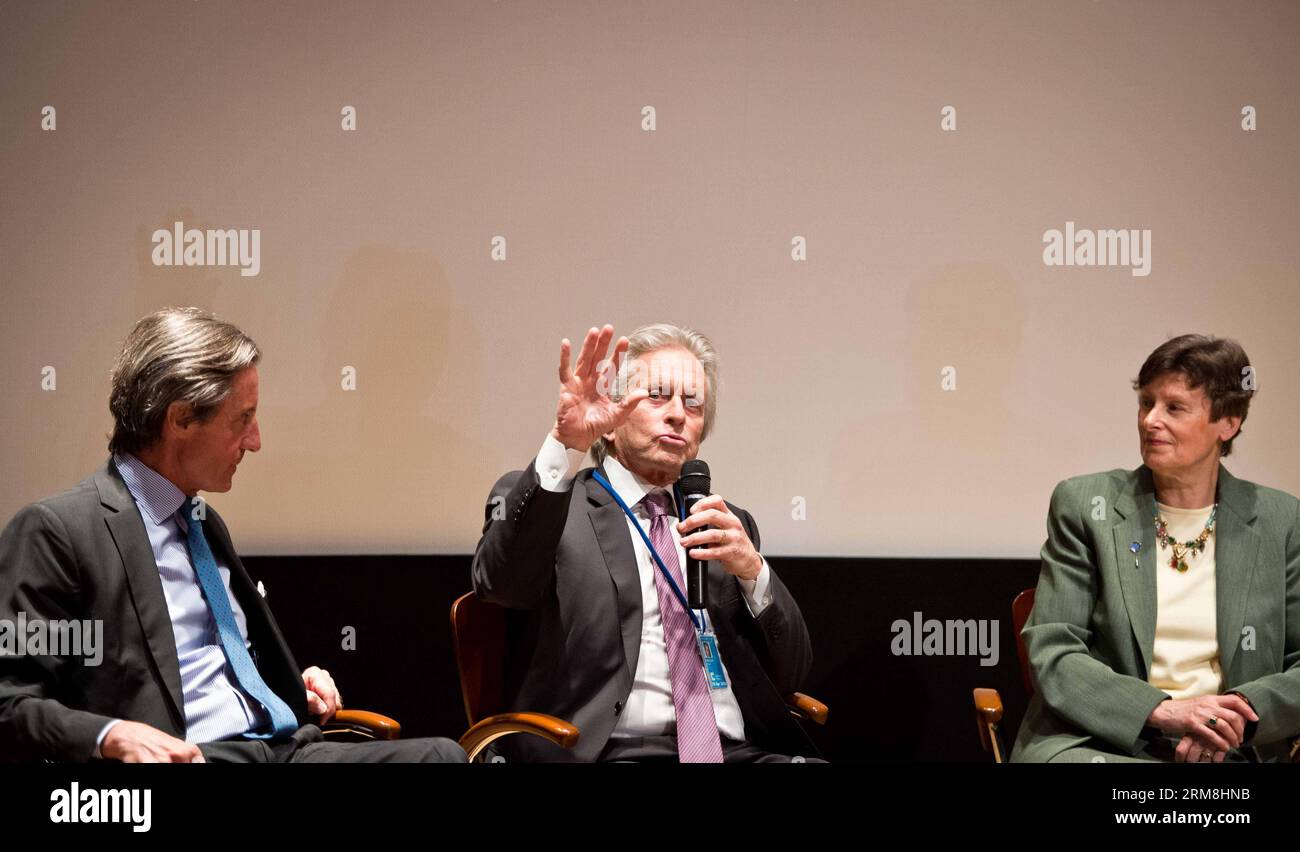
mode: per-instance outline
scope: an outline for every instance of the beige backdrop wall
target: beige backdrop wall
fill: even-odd
[[[622,332],[655,319],[690,324],[712,336],[724,360],[718,430],[703,447],[719,492],[756,513],[769,554],[1034,556],[1052,486],[1067,475],[1139,464],[1132,379],[1145,355],[1169,335],[1195,330],[1239,338],[1256,366],[1260,392],[1229,467],[1241,477],[1300,493],[1296,327],[1300,297],[1300,96],[1300,5],[1289,3],[556,2],[310,3],[200,2],[0,3],[0,281],[3,287],[0,388],[0,516],[77,481],[105,459],[107,370],[133,320],[166,304],[202,305],[241,325],[262,344],[262,451],[243,462],[232,493],[213,497],[245,553],[471,552],[482,522],[482,502],[497,475],[530,462],[553,416],[557,342],[607,320]],[[1046,267],[1042,235],[1069,222],[1081,228],[1151,229],[1151,274],[1135,277],[1127,267]],[[188,227],[261,229],[260,268],[155,266],[151,233],[180,220]],[[356,391],[342,389],[343,367],[356,368]],[[956,390],[942,389],[943,368],[956,368]],[[505,237],[506,260],[492,259],[494,236]],[[806,261],[791,257],[794,238],[806,239]],[[355,107],[356,130],[344,130],[344,107]]]

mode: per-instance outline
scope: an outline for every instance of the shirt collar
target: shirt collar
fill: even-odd
[[[676,512],[673,489],[653,485],[622,465],[611,455],[607,455],[603,463],[603,467],[610,484],[627,505],[637,511],[646,514],[644,507],[638,505],[647,494],[655,491],[667,493]]]
[[[187,501],[186,495],[173,483],[129,453],[115,453],[113,459],[128,489],[137,503],[149,516],[156,525],[160,525],[177,512]]]

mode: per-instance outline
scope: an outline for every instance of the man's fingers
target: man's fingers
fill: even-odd
[[[626,337],[621,337],[616,344],[614,351],[607,359],[601,351],[601,360],[597,362],[597,373],[596,377],[598,381],[597,390],[602,396],[612,397],[619,386],[619,373],[623,358],[629,344]],[[607,327],[612,332],[612,327]]]
[[[624,399],[619,405],[619,416],[622,417],[629,415],[634,408],[643,401],[648,398],[648,391],[645,389],[637,389],[628,392],[627,396]]]
[[[599,330],[592,326],[587,332],[574,369],[574,375],[581,379],[586,377],[590,371]]]
[[[569,340],[566,337],[561,343],[559,369],[558,373],[560,382],[562,386],[566,386],[571,380],[573,376],[570,366],[571,345]]]
[[[313,715],[322,717],[322,721],[342,708],[341,695],[328,671],[312,665],[302,673],[309,712]]]
[[[711,545],[735,544],[734,538],[729,538],[727,530],[716,528],[708,530],[699,530],[681,538],[682,546],[689,548]]]
[[[592,327],[588,332],[577,364],[574,372],[579,379],[585,381],[592,379],[595,375],[598,363],[603,359],[613,332],[612,326],[607,325],[599,329]]]
[[[1190,737],[1184,736],[1178,744],[1175,750],[1175,762],[1186,762],[1190,750],[1192,746],[1192,741]]]
[[[606,325],[600,329],[592,358],[587,375],[593,378],[597,375],[598,368],[601,362],[605,361],[610,342],[613,336],[613,327],[610,325]]]
[[[692,510],[692,517],[697,513],[710,509],[728,512],[724,499],[721,495],[713,494],[705,497],[698,501],[694,506]]]
[[[612,357],[612,376],[617,376],[624,357],[629,347],[629,340],[624,336],[618,339]]]
[[[703,526],[712,526],[716,528],[735,529],[740,528],[739,518],[724,509],[708,508],[701,510],[700,506],[705,501],[701,501],[684,521],[679,522],[679,533],[686,534]]]

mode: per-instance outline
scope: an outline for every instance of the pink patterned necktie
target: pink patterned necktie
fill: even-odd
[[[669,672],[676,718],[677,739],[680,762],[723,762],[722,750],[709,689],[697,648],[696,633],[692,621],[657,565],[654,570],[655,582],[669,663]],[[667,493],[661,491],[648,493],[641,501],[651,518],[651,540],[678,587],[684,593],[685,587],[670,526],[675,521],[670,511],[671,501]]]

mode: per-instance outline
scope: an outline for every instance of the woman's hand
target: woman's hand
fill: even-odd
[[[1217,763],[1222,763],[1226,757],[1226,752],[1204,747],[1190,734],[1184,736],[1175,749],[1175,762],[1196,763],[1212,762]]]
[[[1173,699],[1162,701],[1152,712],[1146,721],[1167,734],[1183,736],[1175,755],[1181,752],[1183,761],[1190,756],[1199,763],[1207,750],[1212,756],[1219,752],[1226,752],[1241,745],[1244,740],[1246,722],[1258,722],[1258,716],[1246,701],[1239,694],[1201,696],[1187,699]]]

